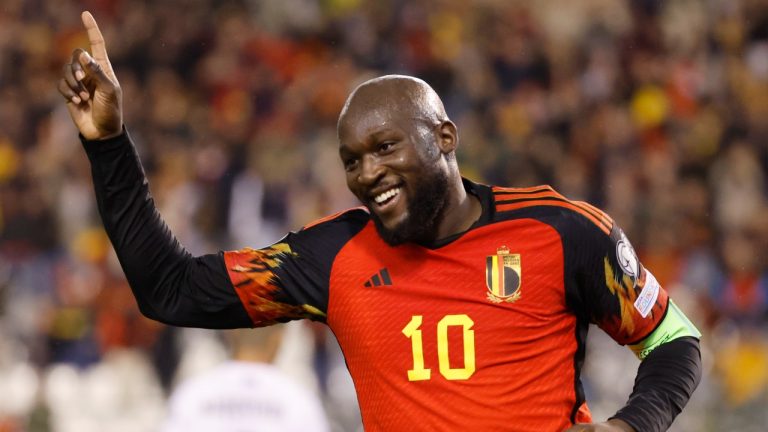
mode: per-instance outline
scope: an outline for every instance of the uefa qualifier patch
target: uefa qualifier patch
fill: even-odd
[[[616,243],[616,259],[623,272],[632,279],[634,286],[636,286],[640,273],[640,269],[639,260],[636,253],[633,248],[624,232],[620,230],[620,237]]]
[[[511,254],[509,250],[506,246],[502,246],[497,249],[496,255],[486,256],[486,285],[488,290],[487,295],[488,300],[495,303],[508,302],[516,302],[521,296],[521,258],[520,254]]]

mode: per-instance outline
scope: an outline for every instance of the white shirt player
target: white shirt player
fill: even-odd
[[[181,384],[173,393],[169,402],[169,417],[161,432],[208,432],[212,431],[231,432],[326,432],[330,430],[321,402],[311,391],[305,388],[274,366],[263,363],[228,361],[205,373]]]

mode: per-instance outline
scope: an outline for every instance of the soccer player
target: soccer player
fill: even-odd
[[[278,368],[272,364],[282,337],[282,328],[275,326],[256,330],[248,329],[231,330],[226,333],[232,352],[232,360],[223,363],[210,370],[186,380],[175,389],[169,400],[169,414],[160,432],[200,432],[223,431],[252,432],[329,432],[330,428],[319,398],[308,389],[294,381]]]
[[[217,328],[253,327],[307,317],[328,324],[339,340],[358,393],[365,430],[665,431],[687,402],[701,377],[699,333],[670,299],[649,270],[641,265],[628,239],[610,217],[588,203],[571,201],[546,186],[521,189],[481,185],[460,177],[455,154],[459,139],[456,126],[448,119],[439,96],[423,81],[406,76],[385,76],[363,83],[349,97],[338,119],[339,149],[350,191],[365,205],[314,222],[271,246],[192,257],[172,235],[154,206],[138,155],[122,121],[122,95],[101,34],[91,14],[82,14],[93,54],[76,49],[59,85],[91,163],[99,212],[143,314],[171,325]],[[589,323],[595,323],[620,344],[628,345],[641,360],[633,390],[625,406],[607,421],[593,423],[579,378]]]

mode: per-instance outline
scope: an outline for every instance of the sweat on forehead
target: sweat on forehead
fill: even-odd
[[[351,119],[374,111],[378,112],[387,111],[406,113],[416,118],[421,118],[434,122],[442,121],[447,119],[443,104],[436,92],[423,80],[413,77],[402,75],[386,75],[369,80],[358,86],[348,97],[339,117],[339,129],[347,117]]]

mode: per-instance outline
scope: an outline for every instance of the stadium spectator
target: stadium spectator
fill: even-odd
[[[188,378],[175,389],[169,400],[169,414],[161,431],[166,432],[228,431],[325,432],[330,430],[320,400],[308,389],[271,364],[277,353],[282,333],[282,327],[275,326],[256,330],[233,330],[226,334],[232,354],[231,359],[197,376]]]

